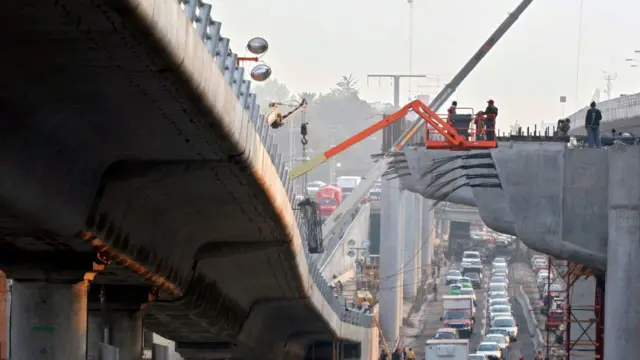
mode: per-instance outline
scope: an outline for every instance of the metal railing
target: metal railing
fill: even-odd
[[[212,6],[197,0],[178,0],[179,4],[183,7],[185,15],[193,24],[198,35],[204,43],[208,51],[215,59],[217,67],[223,73],[226,83],[230,86],[241,105],[248,115],[250,121],[277,171],[282,184],[288,195],[290,205],[292,209],[296,208],[294,189],[289,177],[282,154],[278,152],[271,129],[260,112],[260,108],[256,101],[256,95],[250,92],[251,81],[244,79],[244,68],[237,66],[238,55],[229,48],[230,39],[221,36],[221,24],[210,17]],[[312,260],[305,245],[306,259],[310,274],[320,292],[336,314],[346,323],[369,328],[373,326],[372,316],[349,310],[345,307],[344,299],[335,297],[330,285],[322,275],[316,264]],[[301,211],[295,211],[295,219],[304,243],[305,241],[305,223]]]
[[[640,93],[622,96],[617,98],[600,102],[596,105],[601,112],[603,119],[603,123],[626,119],[637,117],[640,117]],[[581,128],[584,122],[589,107],[585,107],[570,115],[568,118],[571,119],[573,129]]]

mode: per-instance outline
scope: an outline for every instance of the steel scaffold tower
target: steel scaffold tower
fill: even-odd
[[[604,275],[597,274],[582,265],[549,257],[548,270],[549,275],[546,286],[552,296],[545,303],[543,298],[543,308],[546,312],[546,321],[544,327],[547,331],[546,338],[546,356],[550,359],[558,360],[583,359],[603,359],[604,321]],[[579,297],[574,294],[576,282],[592,278],[596,281],[593,297]],[[593,303],[589,304],[589,299],[593,299]],[[560,321],[558,317],[559,313],[562,313]]]

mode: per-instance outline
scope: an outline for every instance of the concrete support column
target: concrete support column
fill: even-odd
[[[7,286],[7,280],[6,276],[4,272],[0,271],[0,359],[7,359],[9,354],[7,350],[9,346],[7,342],[8,328],[7,324],[8,322],[8,313],[9,305],[8,307]]]
[[[12,287],[12,320],[10,338],[12,353],[12,360],[30,360],[37,359],[58,360],[86,360],[87,352],[86,344],[87,332],[87,304],[88,282],[84,281],[72,284],[14,281]]]
[[[399,241],[402,237],[402,228],[400,224],[402,209],[402,198],[398,179],[389,180],[383,179],[382,183],[381,206],[381,230],[379,275],[381,280],[379,285],[380,321],[384,336],[388,343],[393,343],[399,338],[400,320],[399,312],[401,312],[400,291],[402,284],[402,275],[399,270],[401,266],[401,247]]]
[[[422,268],[422,251],[426,249],[426,244],[422,236],[422,223],[421,225],[422,217],[422,197],[418,194],[414,194],[414,209],[415,214],[414,219],[415,244],[415,248],[416,254],[414,267],[416,275],[416,281],[419,282],[421,281]]]
[[[405,299],[412,299],[416,297],[419,272],[417,270],[416,255],[416,245],[418,242],[416,228],[417,221],[415,209],[416,194],[405,191],[404,220],[404,241],[403,262],[401,271],[403,276],[403,294]]]
[[[100,316],[100,314],[94,312],[88,314],[88,318],[87,331],[88,334],[87,339],[87,347],[88,359],[99,359],[100,354],[101,350],[101,343],[103,342],[104,330]]]
[[[432,201],[421,197],[421,201],[420,205],[422,209],[421,212],[420,224],[421,230],[421,240],[424,244],[421,251],[421,265],[425,272],[427,278],[429,278],[431,274],[430,275],[431,258],[433,250],[433,239],[435,235],[435,229],[433,219],[433,213],[431,210]]]
[[[112,344],[119,349],[119,360],[140,360],[142,356],[143,340],[142,315],[142,311],[133,311],[131,312],[121,311],[111,313],[111,334]]]
[[[640,332],[640,309],[637,305],[637,301],[640,297],[640,287],[629,284],[630,279],[640,273],[640,197],[640,150],[636,146],[622,149],[613,148],[609,150],[609,182],[608,191],[609,201],[607,263],[605,302],[605,326],[604,359],[621,359],[640,354],[640,342],[637,337]]]

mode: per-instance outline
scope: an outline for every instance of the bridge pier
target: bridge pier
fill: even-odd
[[[379,287],[380,321],[384,336],[388,343],[394,343],[399,336],[401,312],[401,300],[402,274],[400,270],[402,256],[400,239],[403,239],[400,221],[403,214],[402,199],[403,195],[400,189],[399,179],[383,179],[382,183],[381,212],[380,264],[379,269],[380,283]]]
[[[640,256],[640,171],[640,149],[635,147],[624,150],[612,149],[609,155],[609,182],[608,191],[609,199],[607,261],[605,302],[605,320],[604,359],[621,359],[640,353],[640,343],[637,338],[640,331],[640,310],[637,305],[637,300],[640,296],[640,287],[630,283],[630,279],[640,273],[640,264],[637,260]]]
[[[421,268],[425,270],[424,274],[428,278],[430,275],[429,269],[431,265],[433,249],[433,239],[435,235],[435,225],[433,219],[433,213],[431,210],[431,205],[433,202],[423,197],[419,197],[419,206],[422,208],[419,220],[421,229],[421,234],[420,232],[421,241],[426,245],[422,246],[420,257],[421,257]]]
[[[14,281],[12,287],[12,297],[10,341],[12,352],[12,360],[29,360],[45,358],[52,360],[85,360],[87,355],[87,307],[88,281],[85,280],[69,284],[61,283],[49,283],[42,281]]]
[[[125,285],[108,285],[94,284],[89,291],[89,317],[88,354],[95,356],[99,353],[101,344],[111,345],[119,349],[119,360],[138,360],[142,357],[143,345],[143,335],[141,305],[147,302],[150,290],[148,286]]]
[[[399,269],[402,274],[403,280],[403,294],[404,298],[411,299],[415,298],[417,293],[417,286],[419,279],[419,259],[420,242],[418,236],[418,232],[417,195],[409,192],[405,192],[404,197],[405,202],[404,207],[404,217],[403,221],[404,229],[403,233],[404,237],[403,248],[403,261]]]

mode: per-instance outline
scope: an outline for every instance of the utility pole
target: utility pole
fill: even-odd
[[[409,75],[412,75],[413,71],[412,64],[412,57],[413,35],[413,1],[415,0],[407,0],[409,5],[409,65]],[[409,100],[411,100],[412,89],[412,85],[411,78],[409,78]]]
[[[377,79],[386,78],[392,78],[394,83],[394,106],[400,108],[400,86],[399,86],[401,78],[426,78],[426,75],[401,75],[379,74],[371,74],[366,76],[368,81],[370,77],[371,78],[379,78]]]
[[[607,100],[611,100],[612,81],[617,79],[617,74],[615,73],[609,73],[605,71],[603,71],[604,75],[605,85],[605,93],[607,96]]]

